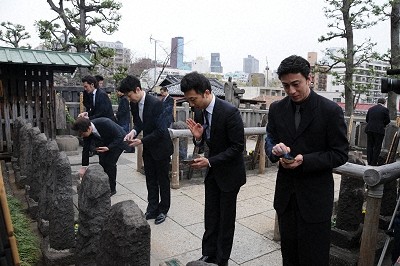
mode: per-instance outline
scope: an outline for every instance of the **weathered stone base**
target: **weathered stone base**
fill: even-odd
[[[15,172],[15,183],[19,189],[23,189],[27,183],[27,177],[22,175],[21,175],[19,170],[15,170],[14,168]]]
[[[357,266],[358,258],[358,252],[351,251],[347,249],[343,249],[335,246],[331,246],[330,251],[330,258],[329,265],[332,266]]]
[[[362,231],[362,227],[360,226],[358,230],[352,232],[343,230],[336,228],[332,228],[331,231],[331,243],[336,246],[341,248],[348,249],[353,249],[358,247],[359,245]]]
[[[29,197],[29,192],[26,191],[30,190],[26,188],[25,199],[26,199],[29,215],[33,218],[31,219],[36,219],[38,215],[39,208],[38,206],[38,202]],[[28,187],[27,185],[26,187]]]
[[[355,249],[347,249],[338,247],[334,245],[331,245],[330,252],[330,261],[329,266],[356,266],[358,262],[359,254],[359,247]],[[375,252],[375,261],[374,265],[376,265],[381,255],[385,241],[386,241],[387,236],[381,229],[378,233],[378,237],[377,246]],[[392,241],[391,241],[386,252],[385,258],[390,257],[390,253],[392,249]],[[386,265],[385,263],[382,265]]]
[[[42,219],[41,218],[38,222],[38,228],[43,237],[47,237],[49,233],[49,221]]]
[[[79,154],[78,150],[79,142],[77,138],[77,137],[70,135],[58,135],[56,136],[56,140],[59,150],[59,151],[63,151],[68,155],[77,155]]]
[[[61,250],[63,251],[55,250],[50,248],[48,238],[44,238],[41,244],[41,248],[43,256],[43,260],[44,260],[46,266],[55,266],[74,265],[75,263],[75,254],[70,251],[72,250]]]

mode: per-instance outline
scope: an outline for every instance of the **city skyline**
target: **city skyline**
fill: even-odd
[[[259,69],[260,73],[268,65],[271,70],[275,70],[283,59],[289,55],[296,54],[306,58],[308,52],[317,52],[320,61],[324,48],[345,46],[344,40],[337,40],[318,44],[317,38],[329,31],[327,25],[329,21],[325,18],[322,10],[325,5],[321,0],[310,0],[305,6],[304,1],[296,0],[255,0],[251,2],[234,2],[223,0],[215,2],[210,0],[195,2],[182,0],[168,1],[146,1],[138,5],[131,1],[122,0],[121,19],[118,32],[110,36],[103,34],[96,30],[92,30],[90,37],[99,41],[122,42],[126,48],[131,50],[134,58],[149,58],[154,59],[154,42],[150,42],[150,36],[157,41],[157,60],[162,61],[167,55],[165,51],[170,52],[172,37],[181,36],[185,39],[183,61],[189,62],[199,57],[210,58],[211,53],[220,53],[220,60],[224,68],[224,72],[241,71],[243,67],[243,58],[252,55],[259,60]],[[1,21],[8,21],[24,25],[32,37],[29,43],[34,47],[40,43],[36,30],[33,25],[36,19],[51,19],[56,17],[45,0],[37,0],[33,6],[28,0],[2,0]],[[380,23],[372,29],[362,31],[354,30],[355,41],[359,44],[367,37],[372,37],[372,41],[378,42],[377,50],[382,53],[387,51],[390,47],[390,23],[386,21]],[[160,15],[163,10],[168,10],[167,15]]]

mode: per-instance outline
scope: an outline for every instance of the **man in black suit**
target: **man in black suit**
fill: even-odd
[[[206,143],[209,148],[209,157],[196,158],[190,166],[194,168],[209,168],[205,180],[205,231],[202,242],[202,256],[199,260],[211,263],[216,263],[220,265],[228,265],[233,242],[235,226],[237,195],[241,187],[246,181],[246,175],[243,155],[244,147],[244,127],[239,110],[228,102],[218,99],[211,91],[210,81],[204,76],[195,71],[184,76],[181,82],[181,90],[184,94],[191,107],[203,110],[195,119],[188,119],[187,124],[193,135],[195,144],[200,145]]]
[[[94,146],[99,158],[99,164],[103,167],[104,171],[108,176],[111,190],[111,196],[116,194],[116,182],[117,168],[116,164],[124,148],[124,144],[123,140],[125,136],[125,131],[117,124],[108,118],[103,117],[90,120],[84,117],[79,117],[72,126],[72,129],[78,131],[84,142],[82,156],[82,167],[78,173],[83,176],[89,163],[89,152]]]
[[[90,94],[85,90],[83,92],[83,104],[87,113],[93,106],[93,96]],[[104,81],[104,78],[100,75],[95,75],[94,78],[96,79],[97,83],[97,89],[102,89]]]
[[[89,75],[82,78],[83,87],[89,98],[84,99],[84,104],[87,111],[78,115],[78,117],[87,117],[91,120],[100,117],[106,117],[114,121],[115,121],[114,113],[112,107],[111,101],[106,92],[99,88],[98,89],[98,84],[96,79],[92,76]]]
[[[332,169],[345,163],[348,158],[348,141],[346,135],[346,127],[342,109],[335,103],[317,94],[310,89],[311,78],[309,62],[301,57],[293,55],[283,60],[278,68],[277,73],[287,96],[282,100],[272,103],[269,109],[265,150],[271,162],[279,162],[274,199],[274,207],[277,212],[281,239],[281,251],[284,265],[329,266],[329,258],[331,219],[334,195],[334,183],[332,173]]]
[[[390,122],[389,110],[384,106],[387,101],[383,98],[378,98],[378,104],[368,109],[366,120],[367,124],[365,130],[366,135],[367,133],[367,159],[368,165],[377,166],[378,160],[382,145],[385,133],[385,128]]]
[[[148,204],[146,212],[146,219],[155,219],[155,224],[159,224],[165,221],[170,207],[170,184],[169,175],[170,157],[173,152],[173,147],[166,122],[163,111],[162,103],[158,98],[151,95],[142,90],[140,82],[135,76],[128,76],[121,81],[119,90],[126,95],[131,103],[131,111],[134,123],[134,129],[124,137],[130,143],[129,146],[134,147],[143,144],[143,157],[148,195]],[[142,130],[143,132],[143,139],[136,138]]]
[[[168,120],[167,123],[168,127],[169,126],[174,122],[174,118],[173,114],[174,110],[174,99],[169,95],[168,90],[165,86],[160,89],[160,93],[162,97],[164,112],[166,112],[166,116]]]

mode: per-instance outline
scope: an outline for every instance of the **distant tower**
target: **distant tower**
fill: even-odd
[[[248,73],[246,74],[254,73],[258,73],[259,71],[259,60],[250,55],[248,55],[248,57],[243,59],[243,72]]]
[[[211,60],[210,71],[213,72],[218,73],[222,73],[223,71],[223,67],[221,66],[220,57],[220,53],[211,53]]]
[[[182,37],[173,37],[171,41],[171,53],[170,62],[171,68],[183,69],[183,62],[184,42],[184,38]]]

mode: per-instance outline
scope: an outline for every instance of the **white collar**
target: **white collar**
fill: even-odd
[[[215,104],[215,95],[212,93],[211,92],[212,98],[212,99],[210,103],[206,108],[205,110],[212,115]]]

